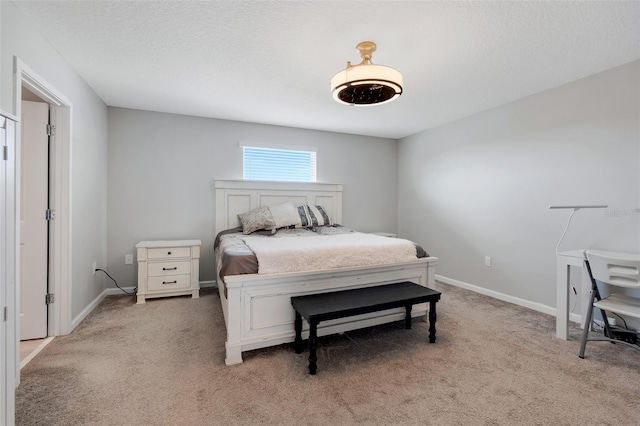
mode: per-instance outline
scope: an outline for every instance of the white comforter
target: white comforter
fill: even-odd
[[[385,237],[366,233],[353,232],[348,234],[332,235],[324,235],[308,238],[275,238],[245,237],[244,241],[256,255],[258,262],[258,274],[266,274],[323,270],[347,267],[400,263],[413,261],[417,260],[415,244],[409,240]]]

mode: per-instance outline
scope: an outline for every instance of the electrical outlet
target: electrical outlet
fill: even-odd
[[[490,256],[485,256],[485,261],[484,265],[487,267],[491,267],[492,265],[492,261]]]
[[[92,274],[95,275],[97,267],[97,262],[93,262],[92,269]]]
[[[126,254],[125,257],[125,264],[129,265],[133,264],[133,254]]]

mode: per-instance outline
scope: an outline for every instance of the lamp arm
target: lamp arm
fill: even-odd
[[[572,218],[576,212],[581,208],[574,208],[570,215],[565,228],[556,246],[556,256],[559,252],[559,247],[567,232],[569,228]]]
[[[562,241],[566,234],[571,222],[573,216],[578,210],[583,209],[595,209],[608,208],[608,205],[561,205],[559,206],[549,206],[549,209],[571,209],[573,210],[567,222],[567,224],[563,232],[561,237],[556,246],[556,256],[559,251],[559,247]]]

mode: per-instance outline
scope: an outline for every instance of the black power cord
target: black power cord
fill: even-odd
[[[622,320],[624,324],[624,329],[628,329],[627,323],[626,322],[623,317],[617,314],[618,313],[610,312],[612,314],[616,316]]]
[[[137,294],[137,286],[132,293],[125,290],[119,286],[115,279],[108,274],[108,272],[103,269],[97,268],[96,267],[95,271],[101,271],[103,272],[113,281],[117,288],[127,294],[133,295]]]
[[[614,338],[612,339],[620,340],[632,344],[638,345],[638,336],[637,332],[629,330],[628,329],[612,325],[610,328],[612,336],[608,336],[605,329],[605,336],[609,338]]]
[[[592,323],[594,330],[603,331],[606,338],[623,341],[635,345],[640,346],[640,342],[638,338],[638,332],[633,330],[629,329],[624,318],[617,314],[612,312],[606,312],[616,316],[621,319],[624,324],[624,327],[614,325],[610,325],[611,335],[608,334],[604,326],[597,323],[593,319]]]

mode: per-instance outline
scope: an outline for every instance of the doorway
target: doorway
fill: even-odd
[[[71,267],[70,244],[71,239],[70,214],[70,158],[72,105],[66,98],[14,55],[14,116],[2,112],[0,119],[0,138],[4,139],[0,172],[0,280],[0,329],[0,371],[3,379],[0,383],[0,423],[14,424],[15,416],[15,390],[20,383],[20,319],[18,313],[20,309],[20,205],[20,125],[15,125],[21,115],[22,86],[50,104],[50,119],[57,129],[57,135],[51,142],[51,192],[58,218],[51,227],[50,240],[49,280],[51,289],[58,295],[56,306],[49,308],[47,330],[49,336],[68,334],[71,329],[70,271]]]
[[[16,93],[14,107],[18,118],[22,115],[23,92],[26,96],[35,95],[37,99],[48,105],[50,124],[56,128],[55,133],[49,139],[50,160],[48,164],[50,209],[55,211],[55,217],[48,221],[49,248],[48,273],[48,288],[47,292],[50,302],[46,315],[46,335],[51,337],[45,339],[42,343],[47,344],[53,336],[69,334],[72,325],[70,273],[71,269],[70,180],[70,159],[72,106],[67,98],[18,58],[14,56],[15,82]],[[17,141],[16,177],[18,181],[16,188],[16,242],[14,246],[16,257],[16,285],[13,290],[14,312],[21,312],[22,282],[21,265],[24,260],[20,257],[22,234],[23,230],[18,219],[22,218],[21,183],[22,172],[20,166],[21,147],[22,141],[21,126],[17,126]],[[18,342],[21,329],[20,316],[16,314],[16,339],[14,348],[16,373],[16,387],[20,382],[20,350]]]

